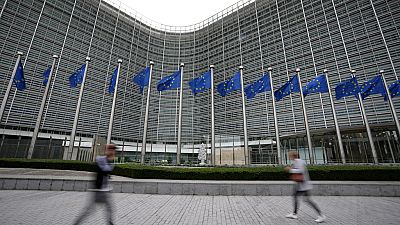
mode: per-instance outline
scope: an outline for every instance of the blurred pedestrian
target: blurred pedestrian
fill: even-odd
[[[318,214],[318,218],[314,221],[320,223],[325,221],[326,217],[321,212],[319,208],[316,203],[311,200],[310,190],[312,189],[312,184],[310,183],[310,179],[308,171],[306,167],[306,163],[301,159],[299,158],[299,154],[295,151],[291,151],[288,153],[289,159],[293,161],[293,165],[290,167],[286,167],[285,170],[289,172],[292,180],[296,182],[294,189],[294,195],[293,193],[294,201],[294,209],[293,213],[286,215],[286,218],[294,219],[298,218],[297,214],[299,205],[298,202],[298,196],[304,195],[304,201],[310,205]]]
[[[105,151],[105,156],[97,156],[96,158],[97,174],[96,172],[95,188],[93,191],[93,198],[89,203],[86,209],[79,217],[74,224],[79,224],[88,216],[93,212],[97,204],[101,204],[105,206],[106,210],[107,217],[107,221],[109,225],[113,225],[112,214],[112,205],[110,197],[110,193],[109,193],[112,189],[109,183],[109,178],[114,166],[110,163],[114,161],[116,146],[113,144],[107,144]]]

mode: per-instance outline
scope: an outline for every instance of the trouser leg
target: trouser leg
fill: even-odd
[[[310,195],[308,191],[307,190],[304,194],[304,198],[305,202],[306,202],[320,215],[321,215],[321,211],[315,202],[311,200]]]
[[[104,197],[104,202],[106,210],[107,220],[111,225],[113,220],[113,218],[112,220],[113,210],[112,202],[111,198],[110,193],[103,193],[105,194]]]
[[[92,202],[90,203],[89,203],[85,210],[84,210],[74,223],[74,225],[78,225],[79,224],[87,217],[93,212],[95,205],[95,204],[96,203]]]
[[[296,184],[293,196],[294,200],[294,214],[297,214],[299,204],[298,201],[298,197],[300,194],[299,190],[298,192],[298,187]]]

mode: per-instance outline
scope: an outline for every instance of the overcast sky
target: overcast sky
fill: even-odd
[[[209,17],[235,3],[240,0],[120,0],[124,4],[129,6],[143,15],[155,21],[166,25],[177,26],[191,25],[200,22]]]

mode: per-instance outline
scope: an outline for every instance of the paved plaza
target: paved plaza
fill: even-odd
[[[200,224],[204,225],[223,224],[235,225],[262,224],[317,224],[313,221],[317,215],[302,201],[300,205],[299,219],[295,220],[287,219],[283,216],[292,211],[292,198],[288,196],[204,196],[182,195],[158,195],[136,194],[112,193],[115,215],[115,224],[123,225],[128,224],[155,224],[160,225],[165,224],[172,225],[179,224],[195,225]],[[25,225],[71,224],[88,202],[91,192],[39,191],[4,191],[0,192],[0,224],[9,225]],[[313,198],[319,205],[328,218],[324,224],[344,224],[348,225],[355,224],[400,224],[400,198],[389,197],[354,197],[332,196],[314,196]],[[103,215],[103,209],[100,205],[95,212],[83,223],[96,225],[107,224]]]

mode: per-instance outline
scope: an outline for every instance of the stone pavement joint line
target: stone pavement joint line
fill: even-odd
[[[285,219],[285,215],[292,211],[292,197],[286,196],[206,196],[184,195],[159,195],[116,193],[111,193],[114,204],[114,224],[125,225],[129,224],[142,225],[216,225],[289,224],[315,224],[316,213],[301,200],[298,220]],[[87,205],[91,193],[85,192],[45,191],[26,191],[4,190],[0,192],[0,224],[8,225],[71,224]],[[327,218],[325,223],[334,225],[343,224],[347,225],[370,224],[400,224],[400,197],[366,197],[344,196],[312,196],[313,200],[320,206]],[[99,206],[96,210],[83,224],[90,225],[106,224],[103,207]]]

